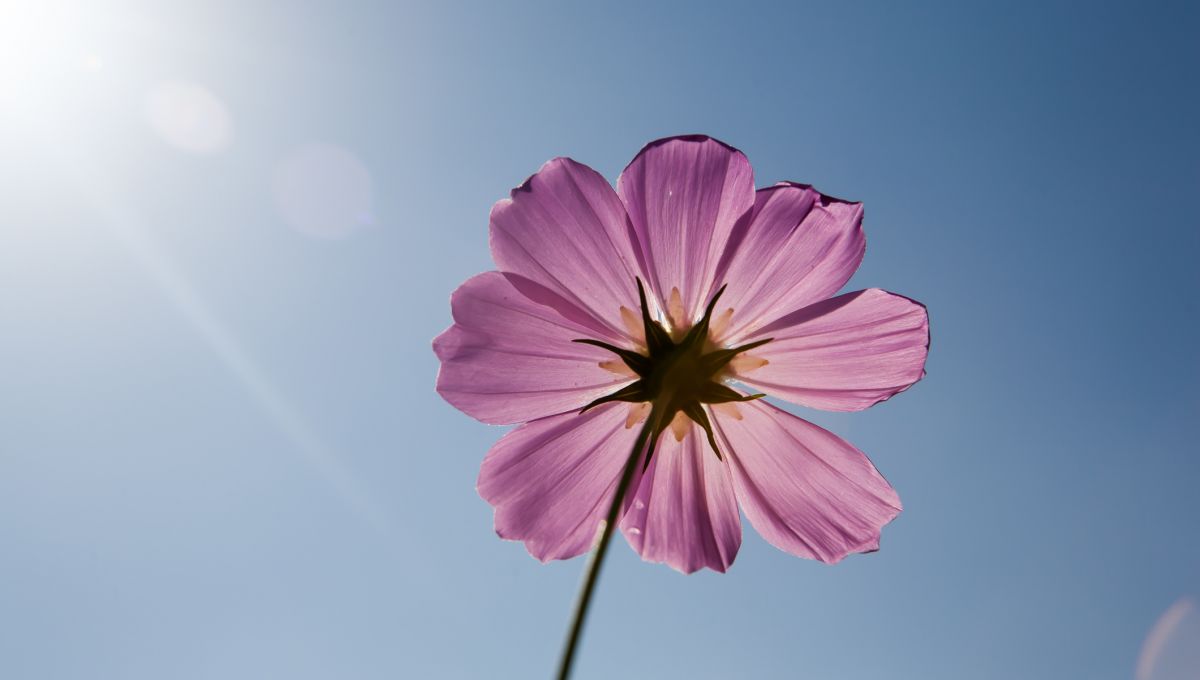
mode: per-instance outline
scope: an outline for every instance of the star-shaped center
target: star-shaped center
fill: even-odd
[[[684,333],[682,338],[675,340],[662,324],[651,317],[642,282],[637,280],[642,323],[646,342],[646,354],[591,339],[578,339],[574,341],[597,346],[613,352],[638,376],[638,380],[585,406],[582,412],[601,404],[616,401],[651,404],[651,442],[655,441],[680,411],[705,430],[710,446],[720,460],[721,456],[707,413],[701,404],[714,404],[752,400],[765,396],[760,394],[746,396],[738,393],[723,382],[724,369],[738,354],[770,342],[770,338],[731,348],[713,348],[709,335],[711,318],[718,299],[725,290],[723,285],[711,299],[702,318]]]

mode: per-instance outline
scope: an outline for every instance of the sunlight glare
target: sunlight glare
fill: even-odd
[[[316,237],[335,239],[347,236],[362,226],[372,224],[372,179],[365,165],[349,151],[339,146],[325,143],[313,143],[293,151],[277,166],[272,183],[273,194],[278,208],[286,222],[301,232]]]
[[[155,132],[168,144],[180,150],[200,154],[210,154],[223,150],[230,142],[232,125],[228,110],[218,97],[202,86],[193,83],[173,81],[161,84],[152,90],[146,100],[146,116]]]
[[[7,0],[0,4],[0,100],[5,101],[5,107],[24,107],[57,96],[70,81],[84,71],[97,71],[102,61],[90,43],[94,37],[85,32],[86,22],[77,8],[53,3],[42,3],[35,0]]]

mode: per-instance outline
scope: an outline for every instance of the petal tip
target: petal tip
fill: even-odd
[[[686,134],[674,135],[653,140],[644,145],[642,151],[668,144],[676,142],[689,143],[698,143],[702,144],[710,142],[721,145],[729,150],[741,154],[740,150],[727,143],[708,135],[700,133],[690,133]]]
[[[703,134],[693,133],[665,137],[654,140],[644,145],[635,156],[629,165],[633,167],[643,155],[660,147],[675,144],[683,144],[716,145],[722,147],[732,155],[739,157],[748,164],[745,154],[739,149],[719,139]]]
[[[850,555],[861,554],[871,554],[879,551],[881,547],[882,531],[888,525],[902,512],[898,495],[894,501],[893,512],[887,514],[877,529],[860,542],[846,547],[842,552],[825,556],[817,556],[818,561],[827,564],[837,564]]]
[[[460,332],[456,324],[452,324],[432,339],[431,343],[431,347],[435,355],[441,363],[451,356],[454,337]]]
[[[787,180],[782,180],[772,185],[758,189],[758,192],[770,192],[787,189],[793,189],[812,193],[816,195],[816,202],[823,207],[828,207],[834,203],[857,208],[856,212],[859,217],[865,208],[862,201],[842,198],[825,193],[817,189],[811,184]]]

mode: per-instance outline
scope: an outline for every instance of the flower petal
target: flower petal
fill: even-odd
[[[709,447],[703,432],[691,422],[681,442],[668,430],[661,436],[653,459],[621,524],[622,531],[633,548],[647,561],[665,563],[682,573],[691,573],[703,567],[724,573],[734,560],[741,543],[741,523],[728,466],[716,457]]]
[[[582,414],[569,413],[536,420],[519,426],[504,436],[488,453],[482,465],[477,485],[478,493],[495,508],[495,530],[501,538],[523,541],[530,554],[542,561],[571,558],[589,550],[596,537],[598,528],[608,511],[622,471],[640,430],[625,427],[628,404],[605,404]]]
[[[833,411],[859,411],[901,392],[922,378],[929,342],[929,324],[925,307],[916,301],[878,289],[866,289],[814,304],[783,317],[755,331],[749,338],[774,338],[752,352],[767,363],[734,377],[754,389],[810,407]]]
[[[737,499],[750,522],[770,544],[795,555],[833,564],[851,553],[878,550],[880,529],[901,512],[901,505],[897,494],[861,451],[834,434],[762,401],[737,404],[738,417],[730,417],[726,411],[715,411],[715,429],[725,446]]]
[[[696,135],[658,140],[645,146],[618,178],[617,191],[625,205],[640,249],[643,269],[658,300],[665,303],[676,286],[680,291],[685,317],[694,321],[713,290],[715,269],[736,222],[748,213],[754,202],[753,174],[749,162],[740,151],[711,138]]]
[[[559,312],[571,310],[571,304],[543,288],[538,292],[539,304],[514,287],[514,278],[490,271],[471,278],[452,294],[451,303],[455,324],[434,340],[434,349],[441,362],[436,389],[451,405],[488,424],[509,424],[578,409],[595,399],[615,390],[632,379],[601,367],[614,357],[607,351],[571,340],[595,336],[593,331]],[[525,280],[521,287],[532,291],[537,285]],[[577,310],[574,317],[591,318]]]
[[[557,158],[548,162],[535,174],[511,192],[511,198],[496,202],[490,217],[490,239],[492,255],[500,271],[519,275],[544,287],[603,322],[613,340],[627,337],[620,315],[620,307],[637,310],[636,278],[640,274],[624,208],[610,184],[591,168],[567,158]]]
[[[729,284],[720,306],[734,310],[727,337],[734,339],[742,332],[834,295],[845,285],[861,263],[865,249],[865,238],[862,229],[862,206],[826,196],[806,185],[783,183],[758,191],[751,218],[738,228],[726,256],[729,266],[719,268],[721,281]]]

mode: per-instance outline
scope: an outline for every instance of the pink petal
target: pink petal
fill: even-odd
[[[727,255],[729,266],[721,269],[720,279],[729,286],[720,303],[721,308],[732,308],[734,312],[727,338],[735,338],[744,330],[753,328],[831,296],[842,288],[858,268],[865,250],[865,238],[861,227],[863,206],[825,196],[808,186],[790,183],[783,183],[757,191],[752,217],[734,236],[737,247],[731,247]]]
[[[493,258],[501,272],[515,274],[538,284],[604,323],[607,339],[618,340],[627,337],[620,319],[620,306],[634,310],[638,309],[635,278],[641,274],[630,238],[624,207],[609,183],[591,168],[566,158],[557,158],[548,162],[522,185],[511,192],[511,198],[495,203],[490,218],[490,239]]]
[[[835,411],[858,411],[884,400],[907,388],[922,378],[929,342],[929,327],[926,308],[916,301],[878,289],[866,289],[814,304],[781,318],[754,332],[749,338],[775,338],[770,342],[752,351],[753,355],[767,360],[767,364],[735,377],[753,389],[814,408]]]
[[[899,514],[901,506],[898,496],[863,453],[838,436],[762,401],[737,404],[741,419],[730,417],[723,411],[716,411],[715,426],[730,464],[736,496],[748,519],[763,537],[774,546],[798,556],[834,563],[851,553],[878,550],[881,528]]]
[[[694,321],[714,288],[715,268],[736,223],[754,204],[753,172],[742,152],[703,135],[660,139],[643,148],[618,179],[617,190],[626,207],[641,251],[642,263],[652,289],[660,301],[669,301],[673,287],[679,289],[685,316]]]
[[[434,349],[441,362],[436,389],[451,404],[479,420],[493,424],[509,424],[578,409],[595,399],[615,390],[632,379],[601,368],[600,363],[613,358],[606,350],[571,341],[577,338],[595,337],[593,330],[567,318],[550,306],[533,301],[515,287],[512,280],[496,271],[473,276],[452,294],[451,303],[455,324],[434,340]],[[558,309],[569,309],[570,304],[542,288],[538,296],[546,303],[555,298]],[[537,285],[525,281],[526,289]],[[590,318],[577,311],[576,316]]]
[[[699,428],[689,424],[689,434],[679,443],[668,429],[660,438],[657,450],[621,526],[627,540],[644,560],[665,563],[682,573],[691,573],[705,566],[722,573],[732,564],[741,543],[741,524],[728,466],[716,457]]]
[[[582,414],[568,413],[529,422],[509,432],[489,451],[482,465],[477,486],[479,494],[495,508],[495,530],[501,538],[523,541],[530,554],[542,561],[571,558],[588,550],[596,537],[598,527],[609,510],[617,483],[639,432],[638,428],[625,428],[628,404],[605,404]]]

